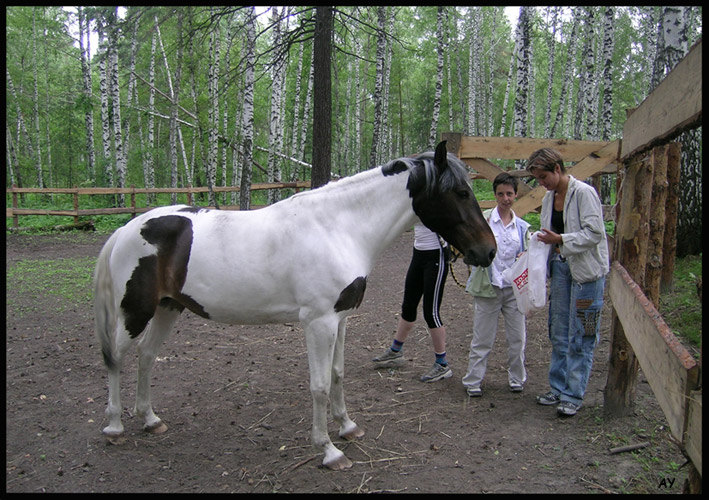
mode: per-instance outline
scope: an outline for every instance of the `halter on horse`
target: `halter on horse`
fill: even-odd
[[[163,433],[168,427],[154,414],[150,397],[150,373],[159,349],[183,309],[187,308],[202,317],[229,324],[256,324],[300,321],[304,328],[308,353],[313,411],[312,441],[325,455],[323,464],[335,470],[350,467],[352,463],[333,445],[327,433],[327,401],[342,438],[352,439],[365,434],[347,415],[343,389],[345,320],[361,303],[366,287],[366,280],[379,254],[418,219],[463,253],[467,264],[489,266],[497,250],[494,237],[469,186],[465,164],[447,152],[443,141],[434,152],[401,159],[308,192],[301,193],[263,209],[245,212],[210,210],[187,206],[172,206],[153,209],[118,229],[101,249],[94,274],[96,331],[108,371],[109,394],[106,412],[110,424],[102,432],[113,440],[122,438],[124,430],[121,420],[120,371],[124,354],[133,343],[138,342],[138,378],[135,413],[143,419],[145,431]]]

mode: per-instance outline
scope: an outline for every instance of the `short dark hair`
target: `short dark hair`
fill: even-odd
[[[532,153],[529,158],[526,169],[531,173],[535,168],[552,172],[555,170],[555,166],[559,166],[562,173],[566,172],[563,160],[560,153],[556,150],[551,148],[542,148]]]
[[[496,193],[496,189],[498,185],[504,184],[511,185],[513,188],[516,195],[518,187],[518,182],[517,178],[513,176],[506,172],[501,172],[503,173],[498,174],[493,181],[493,193]]]

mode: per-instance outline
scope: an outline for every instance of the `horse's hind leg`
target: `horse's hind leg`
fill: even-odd
[[[150,387],[150,377],[152,368],[160,347],[169,334],[182,309],[159,306],[156,311],[144,335],[138,344],[138,363],[135,413],[144,420],[144,430],[153,433],[161,433],[167,431],[167,427],[154,413],[151,402]]]
[[[114,339],[116,340],[112,350],[111,362],[107,364],[108,386],[108,404],[105,412],[110,424],[101,431],[108,439],[115,443],[119,443],[122,440],[124,429],[121,419],[122,409],[120,394],[120,374],[123,357],[133,341],[123,327],[119,326],[116,330]],[[122,325],[122,320],[118,322]]]
[[[334,420],[339,426],[339,436],[345,439],[350,440],[363,436],[364,432],[349,418],[346,408],[343,383],[344,379],[344,346],[346,325],[347,319],[343,318],[340,322],[335,346],[332,369],[331,389],[330,396],[331,410]]]

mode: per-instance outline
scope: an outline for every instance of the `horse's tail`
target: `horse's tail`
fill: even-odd
[[[115,334],[117,320],[115,306],[113,280],[110,267],[110,258],[117,239],[117,231],[108,240],[103,247],[98,257],[94,275],[94,297],[95,331],[101,347],[105,365],[110,370],[116,366],[116,360],[114,356]]]

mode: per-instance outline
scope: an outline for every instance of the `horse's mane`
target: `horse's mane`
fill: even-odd
[[[447,191],[462,183],[468,183],[468,173],[466,165],[452,153],[447,153],[447,160],[449,168],[444,171],[442,175],[438,176],[437,168],[434,163],[434,153],[429,151],[412,157],[393,160],[388,164],[390,165],[395,162],[402,162],[406,164],[410,171],[409,186],[414,186],[420,189],[424,187],[430,195],[437,191]]]
[[[448,152],[447,158],[449,167],[439,177],[434,162],[434,152],[429,151],[412,156],[394,159],[383,165],[341,179],[335,182],[331,182],[314,190],[305,191],[295,194],[287,199],[292,199],[334,189],[341,189],[346,186],[366,181],[370,178],[379,176],[378,169],[391,172],[404,171],[403,167],[410,172],[409,186],[415,186],[419,189],[425,187],[429,194],[439,191],[446,191],[463,182],[468,183],[468,171],[466,165],[453,154]]]

